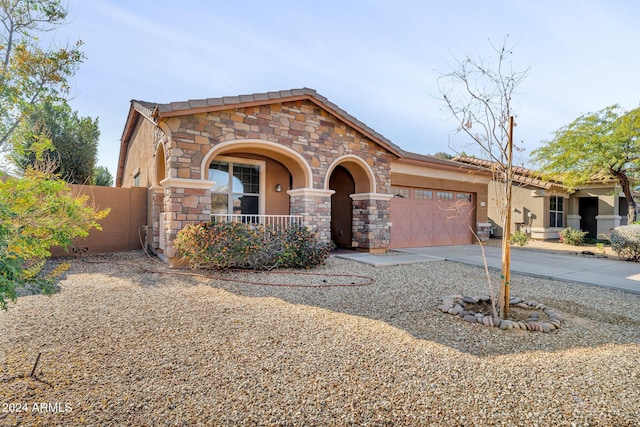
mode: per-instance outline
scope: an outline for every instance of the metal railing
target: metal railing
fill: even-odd
[[[212,214],[211,216],[212,222],[228,222],[252,224],[258,224],[266,226],[270,226],[276,228],[286,228],[292,225],[302,225],[302,215],[264,215],[242,214]]]

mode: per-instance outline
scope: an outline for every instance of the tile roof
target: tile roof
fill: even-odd
[[[514,181],[522,184],[535,186],[541,188],[549,189],[553,188],[566,190],[567,189],[561,182],[544,180],[540,172],[530,169],[518,166],[513,166],[512,168],[514,175]],[[499,170],[499,164],[488,160],[464,156],[457,156],[451,161],[482,168],[486,170]]]

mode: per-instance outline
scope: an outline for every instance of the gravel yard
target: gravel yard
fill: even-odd
[[[272,286],[151,272],[137,267],[163,268],[139,251],[75,259],[55,296],[24,296],[6,312],[0,312],[0,358],[0,425],[104,425],[159,426],[228,425],[513,426],[640,426],[640,295],[604,288],[512,275],[511,295],[536,300],[557,310],[566,318],[561,330],[545,333],[484,327],[441,312],[436,308],[444,295],[487,293],[483,269],[443,261],[379,268],[333,257],[314,276],[277,273],[222,273],[225,278],[276,284],[318,285],[364,283],[367,278],[329,274],[349,274],[373,278],[375,283],[363,286],[308,287]],[[39,352],[41,356],[33,379],[29,375]]]

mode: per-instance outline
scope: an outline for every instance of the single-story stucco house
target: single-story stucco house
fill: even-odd
[[[587,231],[587,238],[606,240],[611,229],[627,223],[627,201],[619,184],[614,180],[595,180],[578,188],[570,188],[557,181],[553,182],[542,180],[540,172],[522,167],[513,167],[514,183],[512,194],[512,218],[511,229],[512,233],[519,230],[525,232],[534,240],[550,240],[559,238],[558,232],[567,227]],[[496,237],[503,235],[499,211],[502,183],[492,180],[489,185],[488,196],[488,217]],[[491,162],[476,158],[460,156],[453,159],[461,163],[491,169]]]
[[[158,104],[132,100],[122,137],[116,183],[120,187],[144,187],[148,189],[147,245],[170,264],[179,262],[172,243],[178,232],[187,224],[215,219],[260,222],[297,221],[309,227],[324,241],[333,240],[337,246],[372,252],[404,247],[467,244],[474,242],[474,232],[484,239],[488,237],[487,211],[489,174],[482,168],[405,151],[313,90],[305,88],[292,90]]]

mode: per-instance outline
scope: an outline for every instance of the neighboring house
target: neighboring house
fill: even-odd
[[[587,237],[595,239],[607,239],[611,229],[627,223],[627,201],[619,185],[613,180],[595,181],[575,189],[568,188],[559,182],[542,181],[540,172],[522,167],[514,167],[514,184],[512,194],[512,220],[511,229],[512,233],[519,230],[527,233],[532,239],[539,240],[559,239],[558,232],[568,227],[589,232]],[[503,196],[501,192],[505,185],[492,180],[489,186],[489,203],[488,216],[496,237],[502,236],[503,227],[500,218],[499,207],[503,204],[498,200]],[[491,161],[461,156],[452,159],[460,163],[490,169],[492,165]]]
[[[173,265],[177,259],[171,242],[186,224],[214,219],[269,222],[298,221],[309,227],[324,241],[333,240],[338,246],[373,252],[383,252],[390,248],[473,243],[475,233],[488,238],[487,207],[487,187],[491,176],[478,167],[406,152],[311,89],[303,89],[160,104],[132,100],[122,137],[116,185],[126,187],[142,186],[148,188],[148,246]]]

